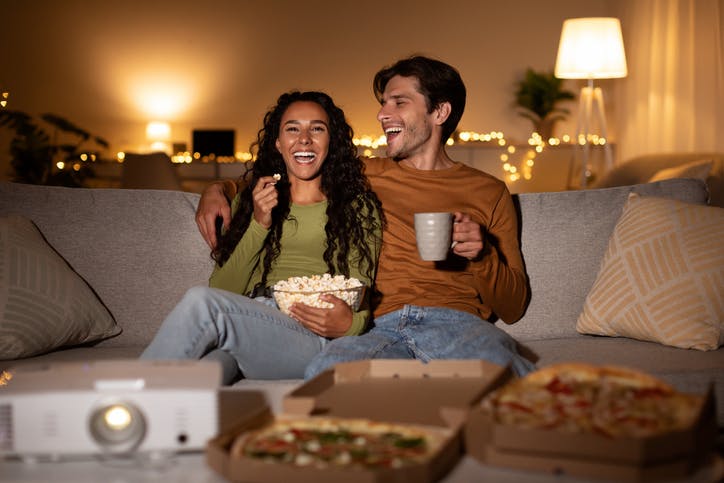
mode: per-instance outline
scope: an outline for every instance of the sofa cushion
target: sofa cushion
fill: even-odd
[[[577,330],[582,333],[611,336],[621,336],[650,341],[687,349],[714,350],[724,343],[724,212],[724,208],[696,205],[675,200],[645,197],[631,193],[612,235],[597,278],[587,298],[577,324]]]
[[[5,371],[12,371],[29,368],[46,367],[50,364],[71,362],[105,360],[138,359],[143,349],[142,347],[114,347],[102,346],[97,345],[86,345],[63,348],[34,357],[7,361],[0,360],[0,372]]]
[[[706,180],[709,192],[709,205],[724,207],[724,153],[710,152],[680,152],[678,153],[663,153],[642,155],[620,163],[593,184],[592,188],[603,188],[628,185],[632,185],[649,182],[656,173],[667,168],[677,168],[687,164],[705,160],[713,160],[712,165]]]
[[[104,340],[98,344],[105,347],[145,347],[152,339],[161,323],[189,288],[196,285],[206,285],[213,266],[208,247],[201,236],[194,218],[199,194],[165,190],[102,189],[71,188],[0,182],[0,215],[19,214],[32,220],[52,246],[94,290],[124,331],[119,336]]]
[[[0,217],[0,359],[12,359],[40,354],[60,347],[87,343],[117,335],[121,331],[106,308],[86,283],[47,243],[34,224],[28,219],[18,216]]]
[[[656,172],[647,182],[653,182],[676,178],[688,178],[701,179],[703,182],[707,180],[714,164],[714,160],[710,159],[703,159],[668,168],[662,169]]]
[[[514,195],[514,200],[519,204],[520,214],[521,246],[531,288],[531,299],[525,314],[517,323],[511,325],[499,324],[502,328],[521,341],[540,339],[577,337],[575,325],[587,295],[595,280],[611,234],[630,192],[703,204],[707,199],[707,187],[701,180],[685,179],[673,179],[649,184],[590,190],[522,194]]]

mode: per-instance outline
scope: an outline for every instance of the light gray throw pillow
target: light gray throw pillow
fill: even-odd
[[[29,220],[20,216],[12,215],[0,218],[0,360],[6,360],[27,357],[47,352],[61,347],[87,343],[117,335],[122,331],[107,309],[88,285],[45,240],[36,226]]]

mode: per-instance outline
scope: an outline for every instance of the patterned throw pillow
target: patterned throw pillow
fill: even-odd
[[[0,217],[0,359],[7,360],[36,355],[64,346],[82,344],[117,335],[121,331],[106,308],[82,278],[70,268],[60,255],[49,246],[35,225],[28,219],[18,216]]]
[[[621,336],[656,342],[676,347],[704,350],[715,350],[724,343],[724,208],[691,204],[669,199],[637,196],[631,193],[611,237],[596,280],[586,299],[576,327],[579,333],[612,336]]]

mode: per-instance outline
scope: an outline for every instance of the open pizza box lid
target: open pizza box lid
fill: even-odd
[[[381,482],[404,481],[429,482],[438,480],[454,466],[462,454],[462,428],[470,407],[479,401],[485,394],[505,381],[511,375],[508,368],[478,360],[460,361],[433,361],[427,364],[412,360],[366,360],[340,364],[310,380],[286,396],[283,403],[284,412],[277,417],[342,418],[362,418],[379,422],[406,424],[420,427],[444,439],[438,451],[424,464],[396,469],[301,468],[289,465],[268,463],[230,456],[231,445],[238,436],[274,420],[274,416],[264,404],[256,405],[251,400],[243,408],[244,416],[209,442],[206,452],[208,465],[231,481],[275,482],[280,481],[311,482]]]
[[[425,363],[415,360],[393,360],[378,359],[342,363],[314,378],[290,393],[283,400],[284,413],[302,415],[324,415],[340,417],[361,417],[385,422],[418,424],[453,427],[463,424],[470,408],[486,394],[506,381],[511,376],[508,368],[480,360],[435,360]]]
[[[548,473],[590,477],[618,481],[637,482],[677,478],[688,474],[709,459],[716,431],[716,417],[713,390],[709,389],[697,422],[689,429],[651,437],[633,438],[612,438],[595,434],[574,434],[542,429],[522,429],[495,423],[488,413],[478,406],[471,410],[465,427],[465,443],[468,454],[486,464],[541,471]]]

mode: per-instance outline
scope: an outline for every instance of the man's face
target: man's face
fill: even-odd
[[[432,139],[434,113],[428,113],[425,97],[418,90],[419,85],[417,79],[413,77],[394,76],[388,82],[382,95],[381,106],[377,116],[387,139],[387,156],[398,159],[402,159],[410,157],[421,152],[433,142],[436,148],[439,141]]]

